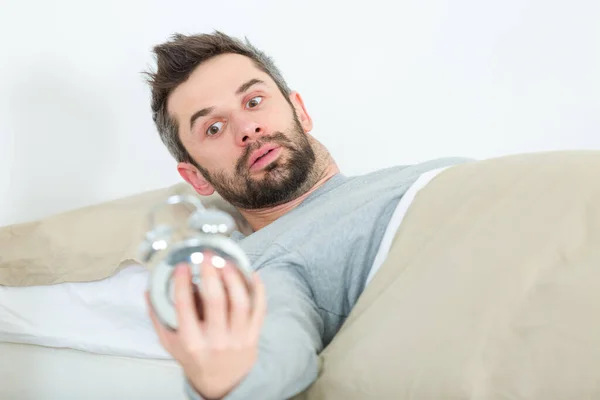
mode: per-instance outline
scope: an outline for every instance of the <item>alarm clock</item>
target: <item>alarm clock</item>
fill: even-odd
[[[236,226],[234,218],[224,211],[205,208],[199,198],[189,195],[174,195],[151,209],[148,215],[148,230],[139,246],[138,253],[140,260],[151,267],[149,282],[149,296],[151,305],[162,324],[173,330],[178,329],[177,314],[175,308],[173,274],[177,265],[183,263],[188,264],[192,272],[192,282],[195,294],[201,298],[202,293],[201,264],[209,262],[218,269],[228,264],[233,265],[242,276],[250,291],[252,276],[251,264],[246,254],[230,236]],[[192,211],[184,224],[176,225],[156,222],[156,214],[166,207],[177,205],[192,206]]]

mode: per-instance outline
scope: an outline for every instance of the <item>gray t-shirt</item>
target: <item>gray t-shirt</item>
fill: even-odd
[[[461,158],[444,158],[409,166],[397,166],[350,178],[338,173],[305,199],[299,206],[264,228],[239,241],[266,286],[268,309],[260,340],[258,361],[242,382],[230,392],[226,399],[287,399],[307,388],[318,376],[318,354],[333,338],[359,298],[389,221],[400,199],[422,173],[435,169],[469,161]],[[188,396],[193,399],[201,398],[187,385]]]

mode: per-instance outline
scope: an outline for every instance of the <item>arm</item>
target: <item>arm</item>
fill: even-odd
[[[306,388],[316,379],[318,371],[318,354],[322,348],[322,339],[323,323],[312,297],[308,284],[297,271],[299,267],[290,263],[264,266],[259,273],[266,289],[267,301],[267,312],[262,330],[260,335],[257,360],[250,371],[223,399],[229,400],[250,399],[280,400],[292,397]],[[190,398],[196,400],[202,399],[190,384],[188,376],[186,380],[186,390]]]
[[[253,287],[255,295],[252,303],[239,275],[230,264],[218,270],[209,263],[202,264],[202,320],[198,316],[198,311],[193,297],[190,271],[184,264],[175,270],[175,304],[179,326],[178,331],[172,331],[161,325],[148,302],[150,315],[162,345],[182,367],[186,380],[186,392],[191,399],[244,399],[281,399],[291,397],[308,387],[316,378],[318,370],[318,354],[322,348],[323,323],[314,303],[309,285],[298,272],[302,268],[292,261],[264,266],[260,270],[260,277],[255,273]]]

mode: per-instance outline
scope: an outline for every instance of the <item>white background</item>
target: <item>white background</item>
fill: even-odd
[[[357,174],[392,165],[412,163],[443,156],[490,157],[521,152],[582,148],[600,149],[600,2],[596,0],[523,0],[483,1],[470,0],[336,1],[164,1],[0,0],[0,225],[23,222],[70,209],[180,182],[174,163],[158,139],[149,111],[149,91],[140,72],[152,66],[151,46],[168,38],[173,32],[194,33],[218,29],[235,36],[245,36],[273,57],[292,87],[302,94],[315,123],[313,134],[329,148],[346,174]]]

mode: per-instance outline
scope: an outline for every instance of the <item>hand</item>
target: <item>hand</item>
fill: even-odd
[[[252,290],[254,298],[251,304],[246,284],[238,271],[228,263],[222,268],[216,268],[206,261],[201,267],[201,282],[200,311],[197,306],[189,267],[185,264],[177,266],[174,275],[175,304],[179,329],[174,331],[162,325],[151,307],[148,292],[146,296],[152,321],[162,345],[182,367],[187,378],[200,395],[206,398],[221,398],[234,388],[250,371],[257,357],[260,332],[266,311],[266,304],[264,287],[257,274],[253,274]],[[204,318],[199,318],[200,313]]]

